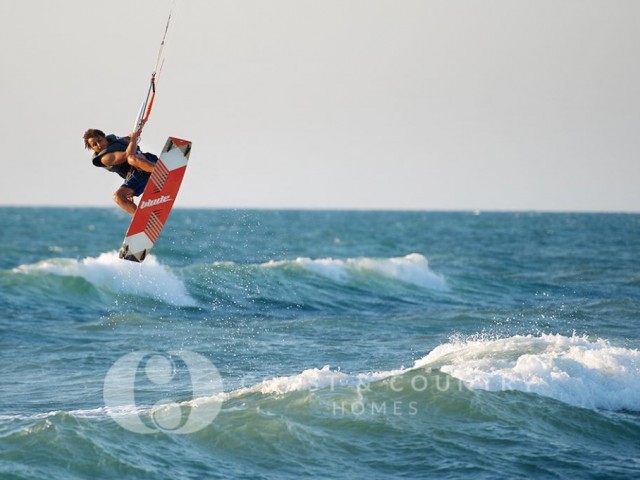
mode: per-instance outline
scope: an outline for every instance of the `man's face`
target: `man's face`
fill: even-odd
[[[87,140],[87,144],[93,152],[98,153],[104,149],[108,146],[108,142],[105,137],[91,137]]]

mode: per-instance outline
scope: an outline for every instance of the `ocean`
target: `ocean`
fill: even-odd
[[[640,218],[638,214],[237,210],[175,209],[150,256],[141,265],[118,259],[117,252],[130,218],[116,208],[0,208],[0,479],[351,479],[434,478],[457,479],[640,479]]]

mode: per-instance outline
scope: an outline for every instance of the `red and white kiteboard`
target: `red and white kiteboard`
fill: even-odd
[[[170,137],[164,147],[142,195],[119,252],[120,258],[136,262],[142,262],[156,242],[161,232],[173,206],[186,170],[191,149],[191,141]]]

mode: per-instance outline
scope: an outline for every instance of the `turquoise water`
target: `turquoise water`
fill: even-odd
[[[129,218],[115,209],[0,208],[0,349],[2,388],[0,404],[0,479],[169,478],[382,478],[640,478],[640,215],[596,214],[175,210],[151,255],[141,266],[116,258]]]

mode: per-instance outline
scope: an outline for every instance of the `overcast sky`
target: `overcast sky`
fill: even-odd
[[[0,123],[4,169],[0,179],[0,205],[68,205],[116,207],[110,197],[121,182],[117,176],[92,166],[81,136],[88,127],[126,136],[131,129],[153,71],[168,12],[174,8],[154,110],[142,138],[143,149],[158,153],[169,134],[194,141],[191,159],[176,206],[184,207],[328,208],[461,210],[640,211],[640,0],[176,0],[111,0],[107,2],[80,0],[1,0],[0,5]]]

